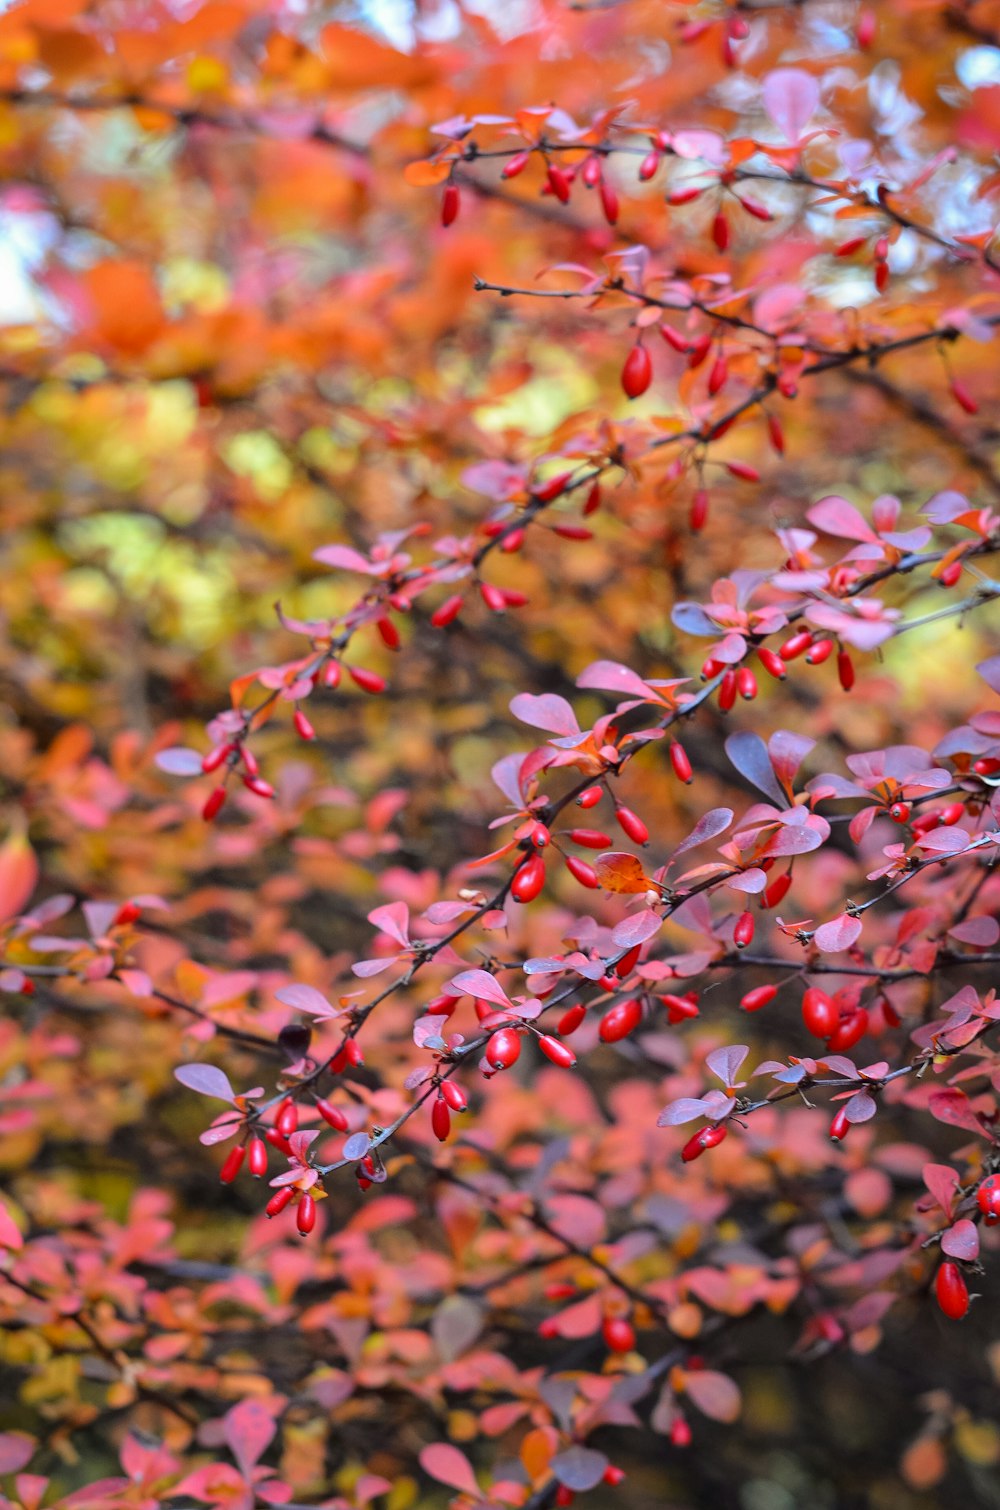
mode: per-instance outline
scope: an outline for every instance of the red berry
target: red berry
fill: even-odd
[[[317,1100],[316,1107],[324,1121],[331,1127],[339,1131],[347,1131],[349,1124],[347,1117],[343,1111],[322,1098]]]
[[[946,1261],[940,1265],[935,1280],[935,1292],[938,1304],[943,1313],[951,1320],[961,1320],[969,1310],[969,1299],[968,1288],[964,1277],[956,1262]]]
[[[707,520],[709,501],[709,493],[703,488],[699,488],[695,493],[692,500],[689,519],[690,528],[694,532],[700,532],[704,527]]]
[[[738,918],[734,928],[733,937],[734,946],[738,949],[743,949],[751,943],[754,935],[754,921],[752,913],[745,910]]]
[[[268,1218],[272,1218],[282,1212],[292,1201],[294,1193],[292,1186],[285,1186],[278,1189],[266,1204],[265,1211]]]
[[[741,667],[737,672],[737,689],[741,697],[745,700],[753,700],[757,694],[757,685],[755,675],[750,667]]]
[[[669,754],[674,773],[683,783],[690,784],[693,779],[693,773],[691,763],[684,748],[676,741],[672,741],[669,747]]]
[[[495,1070],[507,1069],[515,1063],[521,1052],[521,1037],[513,1028],[501,1028],[490,1037],[485,1056],[488,1064]]]
[[[250,1140],[248,1151],[248,1167],[251,1174],[254,1178],[261,1178],[267,1171],[268,1161],[266,1144],[261,1138],[255,1137]]]
[[[618,219],[620,206],[618,195],[613,186],[602,180],[599,191],[603,213],[609,225],[615,225]]]
[[[785,664],[779,655],[766,646],[760,646],[757,652],[762,665],[776,680],[784,680],[787,674]]]
[[[781,646],[779,652],[780,658],[786,662],[794,659],[806,652],[812,644],[812,632],[808,630],[803,630],[794,635]]]
[[[628,1353],[634,1349],[636,1340],[635,1332],[631,1323],[625,1317],[609,1317],[604,1320],[602,1327],[602,1334],[606,1345],[610,1351],[621,1353]]]
[[[785,449],[785,442],[784,433],[780,422],[776,416],[768,413],[766,419],[769,438],[773,450],[779,455],[784,455]]]
[[[270,800],[275,796],[275,789],[271,784],[258,776],[248,774],[241,777],[245,788],[255,795]]]
[[[771,909],[778,905],[784,898],[791,886],[792,879],[791,872],[787,872],[774,880],[761,895],[761,904],[764,909]]]
[[[244,1145],[236,1145],[228,1154],[220,1169],[219,1179],[224,1184],[232,1183],[236,1178],[242,1167],[246,1153]]]
[[[892,804],[889,810],[889,815],[893,821],[899,824],[904,824],[908,821],[911,811],[911,805],[906,802],[897,802]]]
[[[563,204],[568,204],[570,197],[571,180],[561,169],[554,165],[549,165],[547,169],[547,184],[553,195]]]
[[[564,856],[566,867],[578,882],[589,889],[599,889],[599,880],[596,872],[593,867],[575,856]]]
[[[603,1481],[610,1486],[616,1487],[622,1483],[627,1476],[624,1470],[611,1464],[605,1470],[603,1476]]]
[[[447,1141],[451,1128],[451,1118],[448,1104],[440,1092],[431,1105],[431,1124],[434,1135],[441,1142]]]
[[[237,747],[231,743],[224,743],[214,746],[203,758],[201,764],[202,771],[207,774],[212,772],[221,767]]]
[[[720,211],[714,216],[712,224],[712,238],[718,251],[724,251],[728,248],[730,239],[729,223],[724,213]]]
[[[838,674],[841,686],[844,691],[848,692],[853,688],[855,680],[855,672],[853,662],[849,653],[845,651],[838,652],[837,662]]]
[[[396,627],[388,617],[382,617],[376,621],[376,627],[380,637],[389,650],[398,650],[401,642],[399,632]]]
[[[758,470],[748,463],[738,460],[726,462],[726,467],[732,476],[750,482],[760,482],[760,474]],[[722,433],[720,427],[716,427],[715,434],[718,435]]]
[[[572,829],[568,836],[572,842],[583,847],[600,850],[610,848],[612,841],[611,837],[599,831],[584,829]]]
[[[804,994],[802,1005],[803,1022],[808,1032],[819,1039],[828,1039],[839,1025],[839,1009],[828,995],[818,988],[810,987]]]
[[[556,1489],[553,1503],[557,1510],[566,1510],[574,1504],[575,1500],[575,1492],[563,1484],[559,1484]]]
[[[576,1056],[569,1047],[553,1036],[547,1035],[541,1035],[538,1040],[539,1047],[548,1059],[558,1066],[569,1069],[576,1065]]]
[[[728,363],[725,357],[720,354],[716,359],[710,370],[708,381],[708,392],[711,397],[717,395],[725,385],[728,377]]]
[[[577,799],[577,805],[585,809],[588,809],[596,805],[601,799],[603,795],[603,788],[600,786],[591,786],[584,790]]]
[[[511,894],[515,901],[524,904],[536,898],[543,888],[546,876],[545,861],[535,852],[525,860],[516,872],[511,885]]]
[[[347,670],[351,678],[360,689],[371,694],[378,694],[384,692],[386,687],[386,680],[379,675],[365,668],[348,666]]]
[[[647,392],[652,380],[652,363],[648,352],[641,342],[637,342],[630,350],[623,366],[621,377],[622,388],[629,399],[634,399]]]
[[[314,1229],[316,1218],[316,1200],[309,1192],[301,1194],[296,1210],[296,1224],[300,1235],[306,1236]]]
[[[716,1125],[703,1128],[692,1136],[680,1151],[683,1162],[690,1162],[698,1158],[708,1150],[719,1145],[727,1137],[728,1130],[725,1125]]]
[[[777,987],[772,984],[766,984],[753,989],[746,993],[742,998],[740,1004],[743,1010],[750,1012],[759,1011],[773,1000],[777,994]]]
[[[296,709],[293,716],[293,721],[295,729],[299,736],[302,740],[310,741],[316,739],[316,733],[310,721],[300,709]]]
[[[957,380],[953,380],[950,386],[950,392],[956,401],[964,411],[971,415],[979,413],[979,404],[964,384]]]
[[[444,190],[441,206],[441,223],[443,227],[449,227],[456,219],[460,210],[461,199],[458,187],[452,183],[448,183]]]
[[[842,1053],[853,1047],[868,1031],[869,1017],[866,1009],[861,1008],[843,1017],[834,1031],[827,1040],[826,1048],[828,1052]]]
[[[615,974],[621,979],[626,979],[638,961],[641,950],[641,945],[636,945],[624,954],[614,965]]]
[[[602,1042],[609,1043],[617,1042],[631,1034],[642,1020],[642,1009],[639,1000],[635,998],[630,998],[615,1004],[606,1011],[601,1019],[599,1027],[599,1036]]]
[[[215,818],[221,809],[226,799],[226,788],[220,785],[213,789],[202,808],[202,817],[204,821],[209,822]]]
[[[299,1122],[298,1109],[295,1103],[289,1098],[285,1098],[279,1105],[275,1119],[275,1128],[281,1136],[287,1138],[298,1129]]]
[[[501,176],[506,179],[511,179],[519,175],[527,165],[532,154],[528,151],[522,151],[513,155],[507,162],[501,172]]]
[[[636,844],[645,845],[649,838],[649,831],[644,822],[630,809],[623,806],[616,807],[615,816],[619,824],[628,837]]]
[[[129,902],[122,905],[117,912],[114,919],[114,925],[125,926],[134,922],[141,916],[141,908],[134,902]]]
[[[682,1417],[678,1417],[672,1424],[669,1431],[669,1438],[673,1446],[680,1448],[686,1448],[691,1444],[692,1434],[689,1423]]]
[[[724,673],[719,689],[719,703],[720,711],[726,713],[730,712],[735,703],[737,692],[736,674],[734,670],[730,669]]]
[[[992,1174],[982,1181],[977,1191],[977,1203],[986,1225],[993,1226],[1000,1222],[1000,1175]]]
[[[839,1142],[845,1137],[851,1126],[845,1110],[842,1106],[835,1114],[830,1124],[829,1135],[832,1141]]]
[[[464,600],[461,595],[455,594],[446,599],[430,616],[430,621],[433,626],[438,628],[445,627],[456,619],[462,608]]]
[[[640,164],[638,171],[639,180],[645,182],[653,178],[658,170],[661,160],[660,153],[654,149],[649,152]]]
[[[568,1036],[578,1029],[586,1015],[586,1004],[578,1003],[566,1011],[560,1019],[557,1025],[557,1031],[562,1036]]]
[[[467,1110],[468,1103],[465,1093],[458,1084],[451,1080],[446,1080],[441,1083],[440,1093],[450,1109],[455,1112],[460,1113]]]
[[[834,650],[834,643],[832,639],[824,638],[814,642],[810,648],[806,656],[807,663],[814,665],[822,664]]]
[[[484,603],[492,612],[501,613],[506,610],[507,602],[503,592],[492,583],[482,582],[479,586],[480,593]]]

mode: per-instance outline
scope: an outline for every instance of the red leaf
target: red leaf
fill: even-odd
[[[979,1232],[975,1222],[964,1218],[954,1223],[941,1237],[941,1250],[952,1258],[973,1261],[979,1254]]]
[[[437,1443],[424,1447],[419,1454],[420,1464],[428,1476],[457,1490],[468,1493],[479,1499],[481,1495],[471,1464],[466,1456],[451,1444]]]
[[[815,932],[814,943],[822,953],[834,953],[841,952],[851,947],[863,931],[861,919],[842,914],[836,918],[820,926]]]

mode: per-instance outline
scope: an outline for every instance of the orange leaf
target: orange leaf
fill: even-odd
[[[602,888],[610,892],[638,894],[656,888],[651,879],[646,875],[640,862],[634,855],[626,852],[611,852],[598,856],[593,864]]]
[[[403,170],[403,178],[413,187],[433,187],[445,181],[451,173],[453,159],[428,159],[409,163]]]
[[[20,914],[31,897],[38,880],[38,861],[23,831],[14,830],[0,847],[0,921],[5,921]]]

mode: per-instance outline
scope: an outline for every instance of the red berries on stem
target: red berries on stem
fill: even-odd
[[[540,893],[545,883],[546,871],[544,862],[538,854],[534,853],[523,862],[515,874],[511,886],[511,894],[515,901],[523,904],[534,900]]]
[[[804,994],[802,1005],[803,1022],[809,1032],[818,1039],[828,1039],[839,1025],[840,1017],[839,1010],[831,998],[819,988],[811,987]]]
[[[501,1028],[491,1036],[486,1048],[485,1056],[488,1064],[495,1070],[508,1069],[518,1060],[521,1050],[521,1039],[518,1032],[511,1028]]]
[[[634,399],[647,392],[652,380],[652,363],[648,351],[641,342],[637,342],[628,353],[622,370],[621,381],[623,390],[629,399]]]
[[[606,1317],[602,1326],[602,1334],[605,1342],[610,1351],[621,1353],[628,1353],[634,1349],[636,1340],[635,1332],[631,1323],[625,1317]]]
[[[746,948],[752,941],[755,929],[753,914],[745,910],[738,918],[734,928],[733,937],[734,946],[738,949]]]
[[[960,1268],[955,1262],[947,1261],[940,1265],[935,1278],[935,1294],[939,1307],[946,1317],[953,1320],[960,1320],[967,1314],[969,1307],[969,1296],[967,1284]]]
[[[704,1127],[697,1132],[686,1142],[681,1151],[681,1157],[684,1162],[691,1162],[700,1157],[707,1151],[719,1145],[727,1137],[728,1129],[724,1124]]]
[[[977,1203],[979,1211],[983,1214],[985,1225],[992,1226],[1000,1223],[1000,1174],[995,1173],[986,1177],[979,1186],[977,1192]]]

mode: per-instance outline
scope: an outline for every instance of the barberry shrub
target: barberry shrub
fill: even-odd
[[[1000,4],[933,0],[477,5],[143,5],[27,0],[0,15],[4,533],[0,1031],[0,1506],[78,1510],[230,1506],[415,1507],[992,1503],[1000,1197],[1000,798],[997,393]]]

